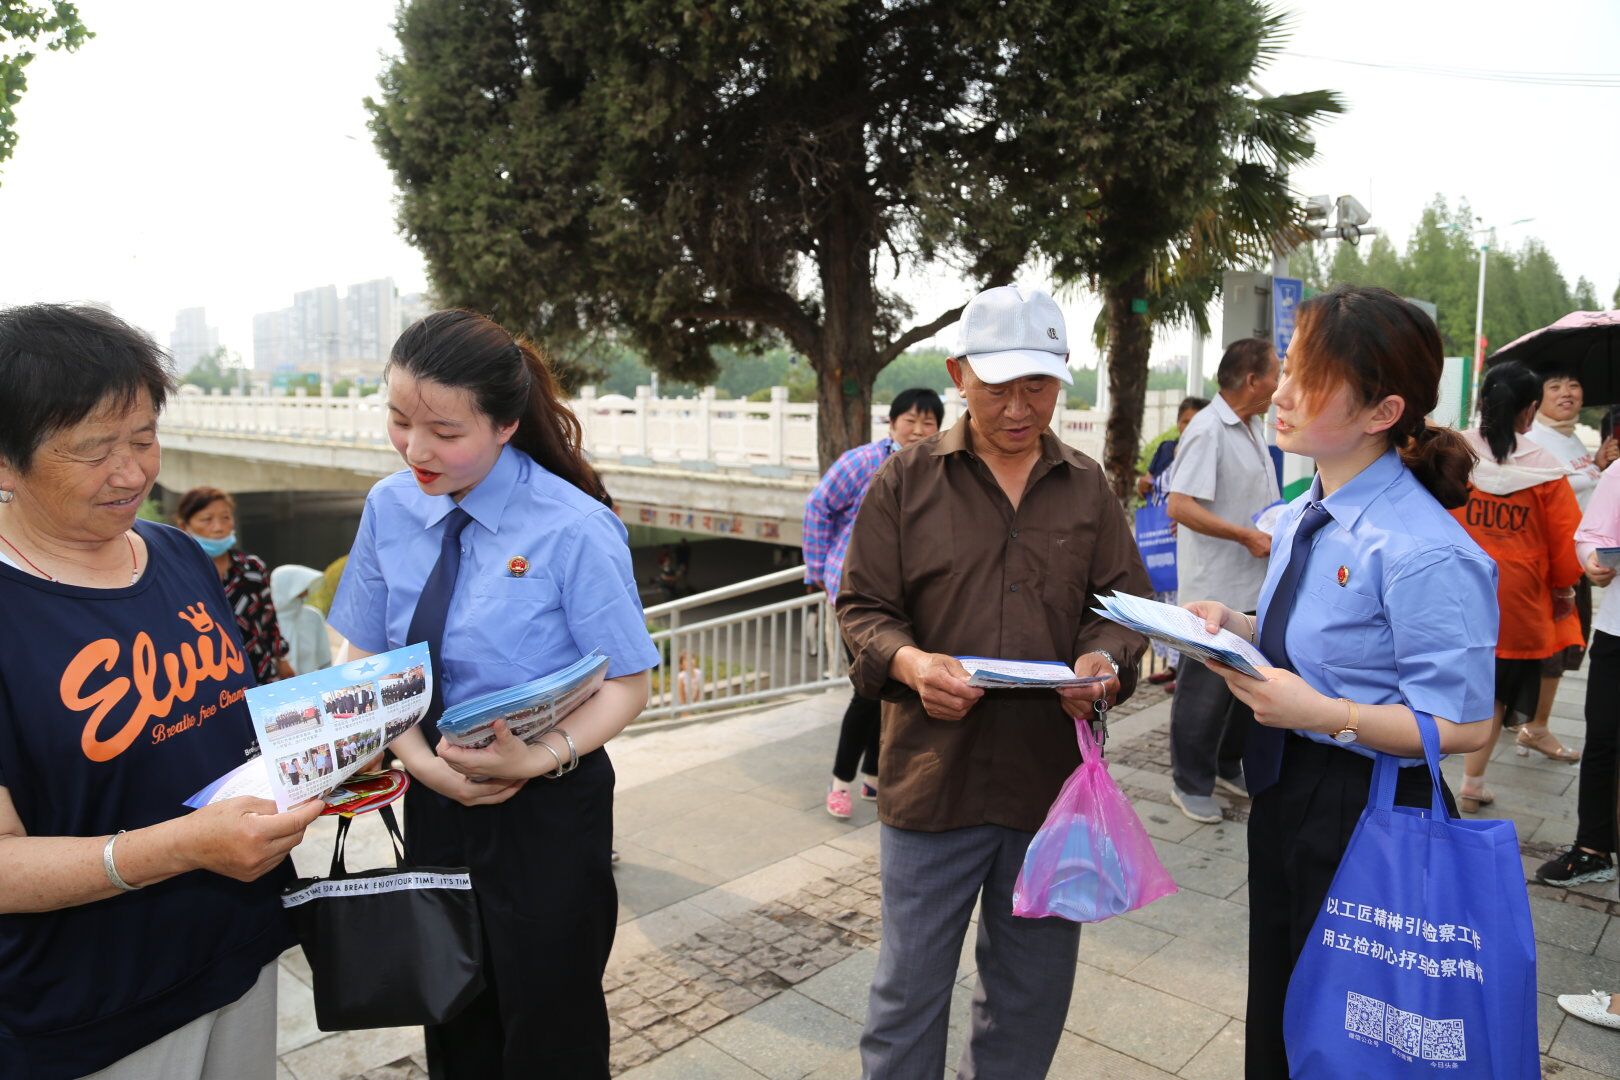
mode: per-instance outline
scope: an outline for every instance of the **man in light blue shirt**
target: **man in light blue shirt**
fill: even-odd
[[[1180,596],[1216,600],[1239,612],[1254,613],[1270,550],[1270,536],[1254,527],[1254,516],[1279,501],[1280,493],[1264,437],[1264,416],[1279,382],[1280,364],[1270,341],[1252,338],[1235,341],[1224,353],[1216,375],[1221,390],[1209,406],[1192,418],[1178,444],[1166,511],[1177,524],[1177,571]],[[1245,736],[1253,714],[1231,694],[1222,678],[1195,662],[1179,669],[1171,715],[1172,802],[1191,820],[1213,824],[1223,818],[1212,792],[1218,787],[1242,797],[1248,794],[1242,768]]]

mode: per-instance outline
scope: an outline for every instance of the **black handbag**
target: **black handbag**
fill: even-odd
[[[458,1014],[484,987],[482,925],[468,869],[406,866],[403,840],[391,806],[379,809],[394,846],[396,866],[348,874],[344,864],[344,846],[353,817],[340,817],[329,877],[297,879],[284,889],[281,898],[312,970],[316,1021],[322,1031],[443,1024]]]

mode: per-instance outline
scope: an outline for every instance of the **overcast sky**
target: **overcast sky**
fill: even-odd
[[[35,300],[98,299],[167,342],[176,309],[204,305],[228,347],[250,356],[252,314],[287,306],[295,290],[392,276],[404,293],[425,287],[423,261],[396,233],[391,177],[372,147],[362,106],[392,46],[393,0],[283,0],[275,5],[78,0],[84,21],[99,35],[75,55],[43,54],[29,69],[30,89],[19,107],[19,147],[0,175],[0,305]],[[1607,303],[1620,279],[1616,192],[1620,185],[1620,89],[1454,78],[1402,69],[1415,66],[1584,75],[1620,73],[1620,2],[1588,0],[1526,6],[1521,0],[1298,0],[1289,52],[1258,77],[1271,93],[1330,87],[1344,94],[1350,111],[1321,129],[1318,162],[1295,178],[1300,194],[1355,194],[1402,247],[1426,203],[1437,193],[1467,199],[1487,224],[1534,216],[1534,222],[1501,233],[1504,244],[1539,236],[1571,280],[1587,275]],[[923,317],[960,299],[958,282],[918,278],[902,284]],[[1076,359],[1087,362],[1095,301],[1065,297]],[[1185,353],[1188,334],[1161,333],[1156,354]]]

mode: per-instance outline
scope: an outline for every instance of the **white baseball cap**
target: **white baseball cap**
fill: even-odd
[[[958,356],[966,358],[980,381],[995,384],[1033,375],[1052,376],[1071,386],[1073,381],[1067,364],[1068,350],[1065,322],[1060,308],[1045,290],[1005,286],[984,290],[965,307],[960,322]]]

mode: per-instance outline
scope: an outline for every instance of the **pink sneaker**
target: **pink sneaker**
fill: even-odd
[[[826,798],[826,809],[831,816],[843,820],[847,820],[852,816],[853,808],[851,792],[837,787],[831,787]]]

